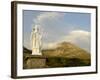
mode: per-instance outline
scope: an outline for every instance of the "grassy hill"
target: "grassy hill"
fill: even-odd
[[[42,50],[42,54],[44,54],[42,56],[48,57],[46,60],[46,67],[72,67],[75,66],[73,67],[78,66],[87,66],[91,65],[91,62],[90,53],[89,53],[86,51],[80,48],[75,45],[68,42],[61,42],[63,43],[59,43],[57,47],[53,49],[48,49]],[[30,55],[31,55],[31,53],[32,51],[25,48],[23,48],[24,56],[24,62],[25,60],[25,56]]]
[[[89,59],[90,58],[90,54],[86,51],[72,44],[67,42],[62,42],[64,43],[60,43],[57,48],[53,49],[47,49],[49,50],[45,49],[47,50],[42,50],[43,55],[50,56],[57,56],[69,58],[76,58],[85,59]]]

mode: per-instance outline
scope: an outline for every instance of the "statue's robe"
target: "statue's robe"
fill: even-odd
[[[41,37],[38,31],[37,32],[33,31],[32,34],[32,55],[41,55]]]

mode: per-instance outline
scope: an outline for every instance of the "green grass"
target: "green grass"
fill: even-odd
[[[46,61],[46,65],[48,65],[50,67],[69,67],[82,66],[90,66],[90,63],[86,63],[84,60],[76,58],[61,58],[63,57],[59,58],[55,58],[51,57],[52,58],[47,58]]]

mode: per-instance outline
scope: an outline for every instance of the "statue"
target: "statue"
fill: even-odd
[[[37,25],[36,24],[32,31],[31,36],[31,41],[32,51],[32,55],[42,55],[41,50],[41,39],[42,37],[39,32],[39,26]]]

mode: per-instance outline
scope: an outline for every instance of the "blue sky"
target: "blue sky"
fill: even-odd
[[[47,12],[41,11],[28,10],[24,10],[23,13],[23,36],[24,46],[30,49],[31,49],[30,42],[30,36],[32,29],[35,25],[40,25],[41,32],[42,36],[43,48],[52,48],[58,43],[63,41],[70,42],[88,51],[89,53],[90,51],[90,31],[91,25],[89,24],[91,24],[90,20],[91,16],[89,13],[83,13],[67,12],[49,12],[51,11]]]

